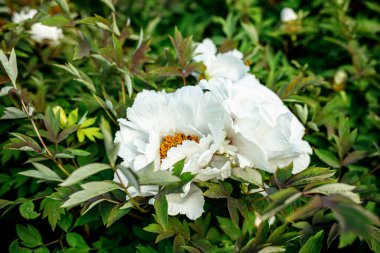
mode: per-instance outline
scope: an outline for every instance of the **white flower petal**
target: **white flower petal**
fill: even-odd
[[[180,193],[176,193],[168,194],[166,197],[168,204],[168,215],[174,216],[180,214],[184,214],[190,219],[194,220],[200,217],[204,211],[203,208],[205,202],[202,191],[195,185],[191,184],[190,188],[186,195]]]
[[[244,167],[254,166],[272,173],[276,170],[277,166],[286,166],[292,161],[296,164],[294,171],[300,171],[308,167],[309,155],[312,151],[310,146],[306,141],[302,140],[305,130],[301,123],[283,103],[279,97],[272,91],[263,85],[251,74],[247,74],[235,83],[228,79],[212,79],[208,81],[202,80],[200,83],[201,87],[211,91],[217,97],[219,102],[224,106],[226,112],[231,115],[231,120],[225,120],[226,132],[231,145],[236,148],[236,155],[239,161],[239,166]]]
[[[225,78],[229,79],[234,82],[238,81],[240,79],[249,71],[249,67],[245,65],[243,61],[235,56],[234,54],[220,54],[212,61],[206,71],[207,75],[211,78]]]
[[[287,22],[297,20],[297,15],[294,11],[294,10],[288,7],[284,8],[283,8],[281,12],[281,18],[282,22]]]
[[[12,17],[12,22],[17,23],[19,23],[29,19],[31,19],[37,14],[37,10],[31,9],[30,10],[24,9],[19,12],[15,12]]]
[[[216,47],[214,43],[209,39],[205,39],[202,43],[198,44],[195,50],[195,55],[193,58],[194,61],[201,62],[207,67],[205,73],[208,79],[219,78],[226,78],[231,80],[235,82],[241,78],[249,71],[249,67],[244,64],[243,60],[243,54],[239,51],[235,49],[224,53],[220,53],[216,54]]]
[[[127,116],[128,120],[120,119],[120,131],[116,133],[115,142],[120,144],[119,155],[130,168],[136,171],[153,162],[155,166],[155,170],[168,170],[172,169],[173,165],[184,158],[185,160],[184,172],[188,171],[194,173],[196,173],[207,167],[214,153],[220,150],[230,148],[225,142],[226,133],[223,122],[226,115],[223,107],[217,100],[214,94],[210,92],[204,93],[202,89],[198,86],[189,86],[178,89],[176,92],[168,94],[164,92],[144,91],[138,94],[134,103],[127,111]],[[179,133],[197,138],[199,140],[181,140],[181,143],[176,143],[167,149],[160,150],[162,141],[173,137]],[[164,152],[165,156],[161,159],[161,152]],[[216,177],[220,176],[216,173]]]
[[[215,44],[209,39],[204,39],[202,42],[197,45],[195,49],[194,54],[193,60],[199,62],[204,62],[206,66],[213,58],[214,60],[217,50]]]

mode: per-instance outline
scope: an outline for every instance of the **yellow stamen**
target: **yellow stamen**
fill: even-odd
[[[249,67],[252,63],[249,59],[246,59],[244,62],[245,65]]]
[[[186,140],[194,141],[198,143],[199,143],[199,137],[192,135],[186,135],[182,133],[178,132],[173,135],[171,135],[165,136],[161,142],[160,147],[160,158],[163,159],[167,157],[167,153],[170,148],[175,147],[181,144]]]

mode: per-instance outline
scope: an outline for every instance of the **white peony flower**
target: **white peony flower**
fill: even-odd
[[[63,38],[63,32],[61,28],[47,26],[40,23],[36,23],[31,26],[31,38],[35,41],[39,43],[46,41],[53,45],[58,44],[59,40]],[[37,11],[33,9],[29,10],[23,10],[18,13],[14,13],[12,18],[12,22],[17,23],[19,23],[29,19],[32,19],[37,13]]]
[[[292,21],[297,20],[298,16],[297,15],[292,8],[286,7],[287,8],[283,8],[281,12],[281,21],[284,22],[288,22]]]
[[[224,143],[226,135],[223,122],[224,110],[211,92],[204,93],[200,87],[183,87],[175,92],[168,94],[164,92],[144,91],[138,94],[132,107],[127,109],[127,119],[119,119],[120,129],[116,134],[115,143],[119,143],[119,156],[124,160],[123,165],[137,171],[153,162],[155,170],[171,170],[174,164],[185,159],[184,172],[190,172],[196,175],[195,179],[201,181],[212,179],[224,179],[230,175],[230,167],[227,161],[219,167],[211,167],[210,163],[214,155]],[[203,211],[203,196],[194,185],[191,189],[183,189],[183,193],[167,195],[170,214],[185,213],[189,218],[193,218],[201,214],[198,209],[192,211],[191,205],[182,204],[188,201],[193,202],[197,197]],[[141,188],[139,195],[154,195],[155,191],[150,188],[145,189]],[[127,178],[122,178],[123,183],[127,185]]]
[[[225,53],[218,53],[215,44],[209,39],[204,39],[202,43],[198,44],[195,50],[193,60],[197,62],[202,62],[206,67],[205,75],[207,79],[216,78],[226,78],[231,79],[234,83],[240,79],[249,71],[249,67],[244,64],[243,57],[242,53],[236,49]]]
[[[227,137],[230,141],[230,145],[237,147],[236,155],[240,167],[255,167],[273,173],[277,167],[284,167],[293,161],[293,174],[306,169],[310,161],[309,155],[312,151],[310,145],[302,139],[305,130],[302,124],[298,120],[283,103],[275,93],[261,84],[253,75],[248,74],[238,82],[234,83],[227,79],[212,79],[208,81],[203,80],[199,83],[201,87],[209,90],[215,94],[223,105],[228,114],[233,118],[230,122],[227,117],[226,122]]]
[[[12,17],[12,22],[15,23],[19,23],[29,19],[31,19],[37,14],[37,10],[31,9],[29,10],[25,9],[18,12],[14,13]]]

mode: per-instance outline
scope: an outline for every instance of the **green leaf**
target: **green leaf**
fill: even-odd
[[[314,196],[310,202],[305,205],[296,209],[294,213],[293,213],[287,217],[287,220],[292,221],[298,220],[300,219],[304,219],[313,215],[319,210],[322,208],[322,201],[320,197],[318,196]]]
[[[271,243],[276,245],[278,240],[280,240],[281,236],[282,235],[286,232],[288,225],[286,224],[284,224],[278,227],[272,232],[267,240],[268,243]]]
[[[11,143],[4,145],[4,149],[12,149],[29,151],[29,149],[38,153],[42,153],[43,151],[39,144],[30,137],[19,133],[9,133],[17,138],[11,139]]]
[[[109,214],[109,216],[106,225],[107,228],[111,226],[113,224],[118,220],[127,214],[128,214],[131,209],[129,208],[120,208],[123,207],[119,205],[115,205],[115,206],[111,211]]]
[[[35,252],[32,253],[50,253],[49,249],[46,247],[43,247],[39,248],[33,251]]]
[[[158,194],[156,197],[154,202],[154,206],[156,214],[156,220],[163,228],[165,232],[168,228],[169,221],[168,214],[168,204],[165,195],[162,194]]]
[[[263,221],[273,216],[278,212],[295,201],[300,197],[303,196],[301,195],[303,194],[294,188],[287,188],[282,190],[281,190],[269,196],[273,201],[264,211],[264,213],[262,217]]]
[[[100,132],[100,128],[96,127],[93,127],[83,128],[81,126],[77,132],[77,134],[79,142],[83,142],[85,136],[90,140],[94,142],[96,142],[95,138],[102,139],[103,137],[102,133]]]
[[[284,187],[287,180],[292,176],[293,164],[294,163],[290,163],[289,165],[283,168],[277,168],[276,173],[275,171],[274,178],[276,183],[280,188]]]
[[[60,184],[60,186],[69,186],[77,183],[82,180],[87,178],[101,171],[103,171],[111,168],[111,166],[107,164],[97,163],[92,163],[94,164],[89,164],[81,167],[74,171],[65,181]]]
[[[39,246],[43,245],[43,243],[41,235],[37,229],[33,226],[28,224],[27,226],[22,226],[24,225],[17,224],[16,227],[16,231],[18,236],[21,240],[23,245],[27,247],[33,248]]]
[[[211,198],[227,198],[232,192],[232,185],[226,182],[214,183],[205,182],[201,182],[200,185],[201,186],[209,187],[207,188],[209,189],[204,192],[204,196]]]
[[[20,172],[19,174],[30,177],[41,179],[41,181],[56,181],[61,182],[64,180],[58,176],[55,172],[44,165],[39,163],[32,163],[33,165],[37,170],[31,170]]]
[[[286,251],[286,249],[280,246],[269,246],[267,247],[266,247],[262,249],[259,251],[257,252],[260,253],[273,253],[282,252]]]
[[[66,234],[66,240],[69,245],[74,248],[80,248],[78,249],[84,248],[88,248],[88,246],[84,239],[83,238],[80,234],[73,232],[71,232]]]
[[[73,125],[71,126],[70,126],[66,128],[58,134],[57,141],[57,143],[59,143],[66,139],[70,135],[76,131],[78,130],[79,126],[80,125]]]
[[[237,209],[238,204],[238,200],[231,197],[228,197],[227,200],[227,205],[231,220],[232,220],[233,224],[237,227],[239,227],[239,220],[238,207]]]
[[[94,181],[96,182],[91,182],[80,185],[83,189],[69,196],[69,199],[61,206],[65,208],[76,206],[88,200],[97,196],[117,189],[122,190],[124,189],[120,187],[120,186],[112,181],[98,181],[100,182]]]
[[[232,177],[238,180],[256,185],[260,187],[262,186],[262,177],[259,171],[255,169],[251,168],[243,168],[237,167],[232,169]]]
[[[330,208],[333,212],[335,218],[339,221],[339,225],[342,233],[351,232],[362,237],[369,239],[371,234],[373,230],[372,225],[380,226],[380,220],[376,215],[365,209],[361,206],[353,202],[348,198],[342,195],[338,194],[330,194],[332,195],[322,197],[323,201],[322,202],[324,207]]]
[[[65,211],[62,207],[61,209],[62,201],[56,199],[50,198],[57,195],[57,193],[53,193],[50,197],[45,198],[41,203],[41,211],[43,208],[43,218],[48,218],[48,221],[51,226],[53,231],[54,231],[58,221],[60,220],[61,214],[65,214]]]
[[[23,111],[15,107],[6,107],[4,110],[4,115],[0,118],[3,119],[15,119],[24,118],[28,117],[28,114],[27,114]]]
[[[340,237],[339,238],[339,244],[338,248],[340,249],[348,246],[352,244],[357,238],[357,236],[353,233],[341,233]]]
[[[289,179],[288,179],[286,183],[289,187],[289,185],[296,186],[303,186],[312,182],[315,182],[325,180],[330,178],[336,173],[328,168],[315,167],[311,167],[294,175]]]
[[[331,228],[328,235],[327,242],[327,248],[331,248],[330,247],[332,243],[339,235],[339,227],[337,223],[334,223]]]
[[[295,107],[298,115],[300,119],[303,124],[306,124],[308,117],[308,109],[307,104],[304,104],[303,108],[301,105],[297,104],[296,103]]]
[[[73,110],[69,113],[69,114],[67,118],[67,127],[72,126],[76,124],[78,120],[78,108],[77,108]]]
[[[217,215],[217,219],[220,227],[226,235],[232,239],[232,240],[236,240],[241,236],[241,232],[240,229],[235,226],[229,218],[218,217]]]
[[[57,143],[57,136],[59,131],[60,121],[60,113],[54,114],[53,110],[49,107],[46,110],[44,118],[44,123],[49,135],[48,136],[50,141],[56,143]]]
[[[65,215],[61,216],[60,220],[58,222],[59,227],[66,232],[68,232],[70,229],[73,223],[73,215],[70,213],[66,213]]]
[[[55,15],[55,16],[48,17],[42,20],[41,23],[42,24],[48,26],[56,27],[57,26],[64,26],[69,24],[70,20],[67,18],[63,16],[59,15]]]
[[[104,142],[107,155],[109,161],[112,166],[113,167],[114,167],[118,156],[119,145],[114,143],[113,138],[113,136],[110,125],[105,119],[106,118],[102,117],[101,120],[100,128],[102,132],[104,138]]]
[[[269,225],[268,221],[262,221],[259,226],[255,237],[252,239],[246,244],[241,251],[246,253],[250,252],[254,252],[258,246],[258,245],[263,244],[266,240],[269,230]]]
[[[71,155],[76,156],[87,156],[91,154],[91,153],[84,150],[78,149],[73,149],[69,148],[71,149],[66,149],[66,151],[68,151]]]
[[[139,190],[140,188],[140,186],[137,178],[135,174],[132,170],[132,169],[127,168],[122,165],[119,165],[117,166],[116,177],[121,181],[119,177],[120,177],[120,174],[118,173],[121,173],[127,178],[128,182],[128,186],[133,186],[137,189]]]
[[[29,219],[33,219],[37,218],[40,214],[35,211],[34,209],[34,205],[33,201],[29,200],[20,205],[19,210],[22,217],[29,220]]]
[[[0,61],[2,64],[4,68],[4,69],[14,85],[16,85],[16,81],[18,74],[17,63],[16,54],[14,48],[13,48],[10,55],[9,60],[2,50],[0,50]]]
[[[65,15],[69,18],[70,18],[70,12],[68,4],[67,4],[66,0],[55,0],[55,1],[60,7],[63,11]]]
[[[64,70],[70,73],[76,77],[73,79],[85,85],[91,92],[91,93],[95,93],[96,91],[93,81],[83,72],[79,70],[73,65],[70,63],[65,64],[67,65],[61,65],[57,64],[53,65]]]
[[[20,246],[17,238],[16,240],[15,240],[10,244],[9,249],[9,253],[32,253],[33,251],[29,249],[21,247]]]
[[[323,241],[324,235],[324,231],[322,230],[315,234],[315,235],[310,237],[302,247],[299,251],[299,253],[320,253],[322,248]]]
[[[243,28],[249,37],[251,41],[254,45],[257,45],[259,42],[259,36],[257,30],[251,22],[241,22],[241,24]]]
[[[135,173],[138,179],[140,185],[160,185],[164,186],[179,182],[182,181],[177,177],[173,175],[172,176],[172,172],[164,170],[154,171],[154,165],[152,162],[151,164],[136,172]]]
[[[115,12],[115,9],[113,4],[111,0],[101,0],[102,4],[103,3],[113,11],[111,12]]]
[[[340,164],[338,158],[331,152],[326,150],[316,149],[315,148],[315,152],[318,157],[324,162],[328,165],[334,168],[339,168],[340,166]]]
[[[339,183],[333,183],[331,184],[326,184],[312,189],[305,192],[306,194],[317,193],[324,194],[326,195],[338,193],[343,195],[349,198],[353,201],[357,203],[360,203],[360,198],[358,194],[352,192],[353,189],[355,189],[355,186],[347,185],[349,184]]]

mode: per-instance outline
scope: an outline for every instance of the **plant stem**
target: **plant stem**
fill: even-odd
[[[118,124],[118,123],[109,112],[107,109],[108,108],[105,108],[99,99],[96,95],[97,94],[93,94],[94,97],[97,102],[103,109],[111,120],[112,120],[112,122],[116,124],[117,126]]]
[[[45,149],[48,155],[54,162],[62,171],[62,172],[68,176],[70,175],[65,169],[62,164],[57,161],[54,157],[49,149],[43,140],[41,135],[34,120],[31,118],[30,118],[33,128],[41,144]],[[21,105],[22,103],[22,108],[27,115],[29,115],[28,110],[24,101],[20,96]],[[16,84],[17,83],[12,82],[13,85],[16,90],[18,90]]]
[[[147,211],[139,206],[139,205],[133,198],[128,191],[126,186],[122,181],[118,171],[116,169],[115,172],[119,181],[123,188],[124,188],[125,192],[129,198],[136,208],[140,210],[142,212],[146,213]]]
[[[125,87],[125,81],[126,81],[124,77],[120,78],[122,79],[121,84],[122,100],[123,104],[126,105],[126,97],[125,92],[126,94]]]

